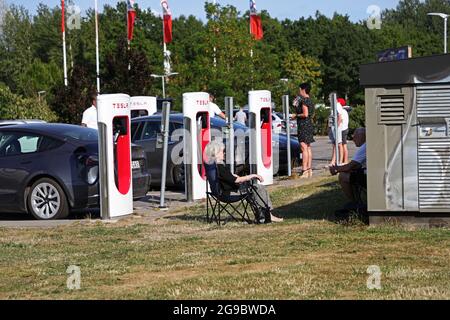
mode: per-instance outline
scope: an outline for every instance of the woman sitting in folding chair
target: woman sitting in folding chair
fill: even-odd
[[[251,182],[257,180],[261,182],[265,182],[261,176],[255,174],[241,177],[232,173],[224,162],[225,158],[224,152],[225,148],[224,144],[215,141],[208,144],[206,148],[206,156],[208,160],[208,165],[212,165],[216,164],[218,177],[220,188],[220,192],[225,196],[229,196],[233,192],[239,192],[239,190],[245,190],[251,193],[253,198],[260,208],[268,208],[269,212],[266,213],[265,219],[265,223],[276,222],[283,222],[283,219],[274,216],[271,212],[273,208],[268,192],[264,186],[256,183]]]

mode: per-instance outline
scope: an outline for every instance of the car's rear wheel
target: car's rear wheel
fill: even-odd
[[[181,164],[174,167],[173,172],[173,178],[175,186],[180,187],[178,188],[183,188],[185,184],[185,168],[184,163],[181,163]]]
[[[69,215],[69,210],[65,194],[61,187],[53,180],[46,177],[35,182],[31,187],[27,201],[29,214],[30,212],[33,217],[39,220],[52,220],[65,218]]]

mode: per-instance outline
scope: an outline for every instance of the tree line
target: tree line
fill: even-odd
[[[180,74],[169,79],[167,94],[175,100],[175,110],[181,110],[181,97],[184,92],[201,91],[213,92],[220,102],[226,96],[234,96],[237,104],[246,105],[248,91],[262,89],[271,90],[279,111],[282,94],[296,95],[298,83],[309,82],[313,85],[313,97],[317,103],[327,103],[328,95],[335,91],[352,105],[364,105],[364,93],[359,84],[359,68],[361,64],[375,62],[377,53],[385,49],[411,45],[415,57],[443,53],[443,19],[426,16],[430,12],[450,12],[450,0],[401,0],[395,9],[383,11],[381,29],[369,29],[365,21],[352,22],[348,15],[335,14],[330,18],[318,12],[312,17],[280,20],[270,16],[270,12],[261,11],[264,30],[264,40],[255,42],[249,33],[249,12],[240,13],[235,7],[216,5],[206,2],[204,6],[207,18],[205,22],[193,16],[181,16],[173,20],[173,42],[167,46],[171,53],[173,71]],[[64,87],[63,79],[61,21],[61,8],[39,4],[34,14],[19,6],[11,5],[4,16],[0,37],[0,114],[3,119],[23,116],[23,105],[29,105],[28,115],[71,123],[79,123],[83,110],[90,106],[90,96],[96,91],[94,12],[89,10],[81,22],[79,29],[67,30],[69,74],[69,87]],[[148,9],[136,8],[137,18],[132,44],[128,51],[126,28],[126,3],[122,1],[113,6],[105,5],[99,17],[100,31],[101,93],[126,93],[133,96],[140,95],[162,96],[161,80],[151,78],[150,74],[163,74],[162,20]]]

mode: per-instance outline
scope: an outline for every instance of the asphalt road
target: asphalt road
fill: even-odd
[[[85,223],[98,222],[100,218],[99,210],[86,210],[71,215],[71,219],[67,220],[49,221],[36,221],[27,214],[5,213],[0,213],[0,228],[4,227],[9,228],[50,228],[67,225],[74,223],[81,222]],[[332,146],[327,137],[316,137],[316,142],[313,146],[313,164],[314,170],[319,171],[324,169],[329,163],[331,159]],[[149,193],[147,198],[134,203],[135,212],[140,213],[144,213],[149,211],[156,212],[159,204],[159,191]],[[172,208],[186,204],[183,193],[167,191],[167,204]],[[352,157],[356,149],[353,143],[350,140],[349,145],[350,157]]]

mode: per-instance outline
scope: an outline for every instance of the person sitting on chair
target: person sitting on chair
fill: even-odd
[[[225,146],[223,143],[214,141],[208,144],[206,148],[206,154],[208,161],[207,161],[209,165],[216,164],[220,186],[223,195],[228,196],[233,192],[239,192],[240,187],[255,180],[262,182],[265,180],[260,176],[255,174],[241,177],[232,173],[225,163],[225,153],[224,155]],[[255,200],[261,208],[269,207],[271,212],[273,208],[268,192],[265,187],[259,184],[254,184],[250,190],[255,193],[254,198]],[[285,220],[274,216],[270,211],[270,215],[266,219],[266,223],[275,222],[282,222]]]
[[[354,186],[366,188],[367,186],[366,164],[367,160],[366,149],[366,131],[364,128],[360,128],[355,131],[353,139],[355,144],[359,149],[350,163],[342,166],[334,166],[330,167],[330,173],[333,175],[339,174],[339,181],[343,191],[349,200],[354,204],[358,205],[358,196],[355,192]]]

